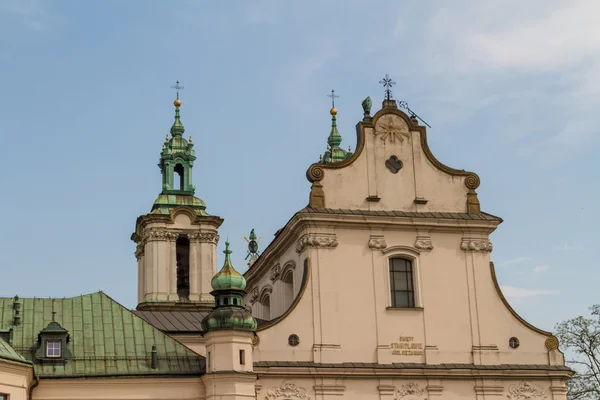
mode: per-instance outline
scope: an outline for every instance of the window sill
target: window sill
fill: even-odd
[[[425,309],[422,307],[386,307],[386,310],[396,310],[400,311],[407,310],[412,310],[421,311]]]

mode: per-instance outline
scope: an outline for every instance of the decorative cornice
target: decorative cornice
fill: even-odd
[[[269,400],[270,399],[274,400],[285,399],[285,400],[292,399],[297,399],[310,400],[311,398],[307,393],[305,389],[296,385],[296,384],[291,381],[283,381],[279,387],[270,387],[267,391],[267,395],[265,396],[265,400]]]
[[[431,237],[425,236],[417,236],[414,247],[422,251],[430,251],[434,248],[433,243]]]
[[[388,247],[385,239],[383,236],[375,235],[371,235],[368,242],[368,247],[374,250],[383,250]]]
[[[426,391],[417,384],[418,383],[412,382],[407,382],[409,383],[404,384],[399,388],[397,392],[397,396],[398,400],[400,400],[407,396],[422,396],[425,392]]]
[[[504,387],[502,386],[475,386],[475,390],[476,394],[481,395],[501,395],[504,391]]]
[[[192,232],[187,234],[188,239],[191,241],[205,243],[211,243],[217,245],[220,237],[217,233],[213,232]]]
[[[301,237],[300,238],[297,243],[296,248],[297,253],[302,253],[306,247],[328,248],[331,249],[337,247],[338,243],[337,238],[335,234],[317,234],[309,233],[311,234],[306,234]]]
[[[343,396],[344,392],[346,388],[345,386],[331,385],[314,385],[313,388],[315,392],[315,395],[324,395]]]
[[[465,251],[484,252],[492,252],[493,246],[490,240],[486,238],[462,238],[461,245],[460,243],[460,248]]]
[[[270,279],[273,283],[274,282],[280,278],[281,274],[281,268],[280,264],[276,264],[271,270],[270,277]]]
[[[524,381],[517,385],[511,385],[509,388],[507,397],[511,400],[542,400],[547,398],[547,394],[539,387],[529,382]]]
[[[441,385],[428,385],[426,388],[430,396],[439,396],[442,394],[443,390],[444,387]]]

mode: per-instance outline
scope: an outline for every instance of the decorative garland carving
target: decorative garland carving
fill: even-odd
[[[165,230],[154,229],[150,229],[146,231],[145,232],[143,240],[148,241],[163,241],[167,240],[167,233],[169,233]]]
[[[280,278],[281,274],[281,268],[280,264],[277,264],[271,269],[270,280],[274,282]]]
[[[338,243],[337,238],[335,234],[304,234],[298,241],[296,247],[296,251],[300,254],[306,247],[334,248],[337,247]]]
[[[426,391],[417,384],[418,383],[412,382],[408,382],[400,387],[397,392],[397,396],[398,400],[399,400],[406,396],[422,396],[425,392]]]
[[[219,236],[217,233],[213,232],[192,232],[187,234],[188,239],[191,241],[207,243],[211,243],[217,245],[219,240]]]
[[[511,400],[542,400],[547,398],[547,394],[539,387],[534,385],[530,382],[522,382],[517,385],[511,385],[508,391],[507,397]]]
[[[488,252],[492,252],[493,248],[493,245],[489,239],[471,238],[462,238],[460,248],[465,251]]]
[[[298,386],[291,381],[283,381],[279,387],[272,387],[267,390],[267,395],[265,396],[265,400],[269,400],[271,399],[275,400],[282,399],[282,400],[297,399],[309,400],[312,398],[307,395],[307,391],[303,388]]]
[[[253,304],[258,300],[259,296],[259,289],[258,287],[254,287],[250,292],[250,297],[249,299],[252,304]]]
[[[431,237],[423,236],[417,236],[414,247],[422,251],[430,251],[434,248],[433,243]]]
[[[369,248],[370,248],[374,250],[382,250],[388,247],[385,238],[382,236],[371,236],[368,243]]]
[[[385,142],[388,138],[393,145],[397,140],[402,144],[405,138],[410,139],[410,134],[406,122],[399,117],[392,115],[383,115],[377,122],[375,129],[374,134],[380,137],[381,140]]]
[[[550,351],[557,350],[559,346],[559,343],[558,338],[555,337],[555,336],[551,336],[547,338],[545,342],[545,347]]]

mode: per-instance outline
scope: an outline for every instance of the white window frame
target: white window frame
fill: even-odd
[[[421,284],[420,263],[420,252],[418,249],[408,246],[392,246],[387,248],[383,251],[384,255],[383,259],[384,259],[383,273],[386,290],[386,308],[392,310],[409,310],[416,309],[418,310],[423,308]],[[414,307],[409,307],[401,308],[392,306],[392,298],[390,276],[390,263],[393,258],[402,258],[411,261],[412,265],[413,275],[414,301]]]
[[[47,340],[46,343],[46,357],[51,358],[58,358],[62,357],[62,341],[58,340]],[[58,355],[52,354],[50,354],[50,349],[51,351],[50,345],[52,344],[56,344],[58,345],[57,350],[58,348]],[[51,349],[56,351],[56,348]]]

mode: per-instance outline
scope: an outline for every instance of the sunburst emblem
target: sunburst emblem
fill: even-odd
[[[409,137],[408,129],[404,126],[396,122],[392,116],[383,116],[377,125],[376,132],[384,142],[389,138],[391,143],[395,143],[397,139],[401,143],[403,143],[405,137]]]

